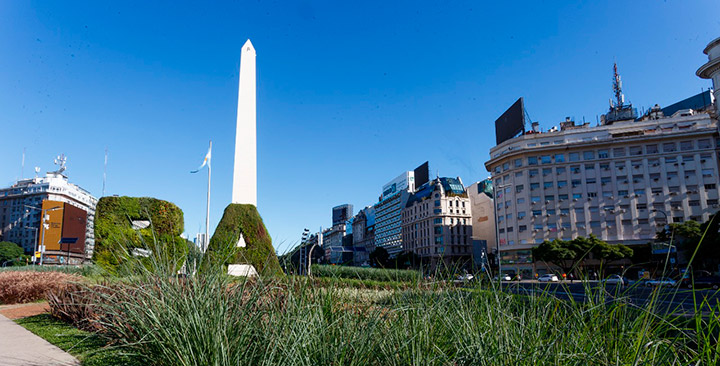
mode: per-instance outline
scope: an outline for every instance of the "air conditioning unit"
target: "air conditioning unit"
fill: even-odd
[[[706,161],[706,159],[701,159],[701,163],[705,163]]]
[[[560,199],[559,202],[564,202],[564,199]]]
[[[577,202],[579,200],[577,198],[573,198],[573,202]]]
[[[547,200],[546,199],[545,204],[549,204],[550,202],[551,201]]]

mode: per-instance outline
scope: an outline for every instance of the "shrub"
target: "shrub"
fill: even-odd
[[[7,304],[24,303],[36,301],[45,299],[48,291],[61,289],[71,283],[81,281],[82,277],[59,272],[8,271],[0,272],[0,303]]]
[[[351,267],[345,266],[316,265],[312,265],[312,275],[322,277],[334,277],[365,280],[384,281],[411,282],[417,282],[421,277],[420,271],[408,270],[384,269],[376,268]]]
[[[270,236],[255,206],[247,204],[230,204],[225,210],[221,219],[210,241],[208,248],[210,259],[206,264],[214,266],[233,264],[252,264],[261,275],[281,275],[282,271],[275,253]],[[236,246],[241,233],[247,246],[242,248]]]
[[[10,265],[25,263],[22,259],[24,252],[22,248],[16,244],[11,242],[6,241],[2,241],[0,244],[0,267],[6,262],[10,262]]]
[[[96,208],[94,261],[99,265],[109,271],[114,273],[134,248],[149,249],[154,249],[153,254],[173,256],[178,261],[182,261],[187,252],[187,243],[180,236],[184,229],[183,212],[173,203],[149,197],[124,197],[104,197],[99,200]],[[137,230],[133,229],[132,224],[133,220],[148,220],[152,223],[149,227]]]

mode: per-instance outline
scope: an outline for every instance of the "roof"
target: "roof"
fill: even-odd
[[[416,202],[421,201],[432,194],[435,190],[436,184],[439,182],[446,193],[461,194],[467,193],[463,184],[456,178],[444,177],[442,178],[437,178],[423,185],[414,193],[408,198],[408,201],[405,207],[410,207]]]

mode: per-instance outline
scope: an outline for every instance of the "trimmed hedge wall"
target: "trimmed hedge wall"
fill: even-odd
[[[270,236],[255,206],[250,204],[230,204],[225,210],[221,219],[209,243],[208,252],[212,257],[211,261],[212,265],[245,264],[252,264],[259,273],[264,276],[281,275],[282,271],[275,253]],[[244,248],[236,247],[241,232],[246,244]]]
[[[155,246],[155,241],[165,256],[178,260],[182,260],[188,251],[186,241],[179,236],[184,230],[184,220],[182,210],[174,204],[170,202],[148,197],[123,197],[103,197],[99,200],[96,208],[95,227],[95,245],[93,259],[97,264],[112,272],[122,263],[127,254],[134,248],[151,249],[148,245]],[[144,229],[136,230],[132,228],[132,220],[151,220],[151,225]]]

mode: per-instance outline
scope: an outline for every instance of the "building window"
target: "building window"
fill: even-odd
[[[671,157],[665,157],[665,163],[668,164],[672,164],[677,163],[677,157],[673,156]]]
[[[531,190],[535,190],[539,188],[539,183],[530,183],[530,188]]]
[[[716,189],[716,184],[705,184],[704,186],[705,190],[712,190]]]
[[[442,219],[440,218],[435,218],[434,220],[434,224],[442,224]]]
[[[657,144],[653,144],[651,145],[646,145],[646,153],[649,154],[655,154],[659,152],[658,150],[658,146]]]
[[[585,164],[585,170],[587,171],[592,170],[593,172],[595,168],[595,164],[589,163],[591,164]]]
[[[558,181],[557,184],[558,188],[566,187],[567,185],[567,181],[563,180],[562,181]]]
[[[574,193],[573,195],[573,199],[582,199],[582,194],[580,193]]]
[[[583,154],[583,159],[586,160],[591,160],[595,159],[595,152],[593,151],[584,151]]]
[[[606,149],[601,149],[603,150],[598,150],[598,158],[601,159],[605,159],[609,157],[609,151]]]
[[[522,211],[519,211],[517,215],[518,219],[524,219],[526,216],[526,212]]]
[[[549,155],[544,155],[540,157],[540,160],[542,164],[550,164],[552,163],[551,156]]]
[[[556,167],[556,172],[558,175],[563,174],[566,172],[566,168],[562,167],[558,167],[557,169]]]
[[[571,166],[570,169],[573,174],[579,174],[581,172],[580,167],[581,166],[574,165],[576,166]]]
[[[694,156],[692,155],[683,155],[682,157],[682,161],[685,162],[693,162],[694,160]]]
[[[629,152],[631,156],[635,156],[642,155],[642,146],[632,146],[629,148]]]
[[[569,153],[569,161],[578,161],[580,160],[579,153]]]
[[[503,171],[504,171],[508,170],[510,166],[509,167],[509,163],[505,163],[502,165]]]
[[[694,144],[692,140],[688,141],[684,141],[680,142],[680,150],[683,151],[688,151],[693,149],[694,148]]]
[[[538,164],[538,160],[537,157],[528,157],[528,165],[536,165]]]
[[[531,202],[536,202],[534,203],[540,202],[540,196],[532,196],[531,198]]]
[[[545,189],[548,189],[553,187],[553,182],[544,182],[543,185]]]
[[[554,209],[547,209],[546,212],[547,215],[550,216],[555,216],[556,214],[556,210]]]
[[[713,169],[702,169],[702,174],[704,178],[713,177],[713,173],[714,173]]]
[[[565,159],[564,154],[555,154],[555,161],[556,163],[565,162]]]
[[[514,161],[514,165],[516,168],[521,167],[522,167],[522,159],[515,159]]]
[[[515,175],[516,178],[521,178],[523,176],[523,172],[521,170],[520,172],[516,172]]]
[[[562,201],[562,200],[566,200],[568,199],[568,195],[566,194],[560,194],[559,196],[558,194],[558,199]]]
[[[616,157],[622,157],[626,156],[625,148],[623,147],[613,148],[613,156]]]
[[[711,199],[707,200],[707,205],[709,206],[718,205],[718,199]]]
[[[515,186],[516,192],[517,193],[521,193],[524,189],[524,185],[520,184]]]
[[[673,142],[669,142],[671,143],[664,143],[663,146],[663,152],[673,152],[677,151],[676,144]]]
[[[534,177],[538,175],[538,170],[536,169],[530,169],[529,172],[529,177]]]
[[[698,148],[700,149],[704,149],[711,148],[712,146],[710,139],[702,139],[698,140]]]
[[[537,216],[541,216],[542,214],[542,210],[532,210],[532,215],[533,217]]]
[[[525,198],[518,198],[517,200],[517,204],[524,204],[525,202]]]
[[[552,168],[544,168],[542,172],[543,172],[543,176],[553,175],[552,174]]]
[[[592,198],[597,197],[597,192],[589,192],[587,193],[589,198]]]
[[[697,207],[700,206],[700,201],[698,200],[690,200],[689,202],[689,206],[693,207]]]
[[[527,226],[525,225],[519,225],[519,230],[517,231],[522,232],[523,232],[527,230]]]

